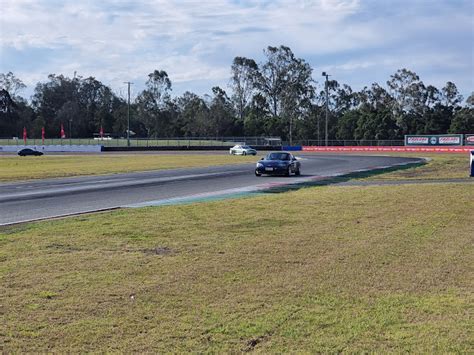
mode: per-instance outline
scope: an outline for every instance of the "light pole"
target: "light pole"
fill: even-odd
[[[127,146],[130,147],[130,85],[134,83],[129,82],[125,82],[128,86],[128,104],[127,123]]]
[[[331,76],[326,73],[326,72],[322,72],[322,76],[323,76],[326,78],[325,83],[326,103],[325,101],[325,146],[328,146],[328,77]]]

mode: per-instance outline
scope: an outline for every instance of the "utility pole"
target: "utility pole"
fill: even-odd
[[[325,91],[326,95],[325,112],[325,146],[328,146],[328,102],[329,104],[328,97],[328,77],[331,76],[326,73],[326,72],[322,72],[322,76],[325,76],[326,80],[325,81]]]
[[[290,125],[289,129],[290,127],[289,132],[289,145],[292,146],[292,125],[293,121],[292,123],[293,119],[292,114],[290,114]]]
[[[128,86],[128,104],[127,123],[127,146],[130,147],[130,85],[134,83],[128,82],[123,82],[126,83]]]

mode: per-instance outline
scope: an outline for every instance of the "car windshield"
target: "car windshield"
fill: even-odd
[[[269,160],[290,160],[290,154],[286,153],[271,153],[269,154],[268,154],[266,159]]]

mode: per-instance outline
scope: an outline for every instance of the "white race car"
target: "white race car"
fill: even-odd
[[[257,153],[257,151],[249,146],[243,145],[235,145],[234,147],[230,148],[229,153],[232,155],[254,155],[254,157]]]

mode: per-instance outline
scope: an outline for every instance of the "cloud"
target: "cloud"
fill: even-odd
[[[436,77],[435,68],[439,68],[438,82],[453,74],[449,80],[462,82],[464,91],[474,84],[465,78],[474,77],[472,51],[474,36],[472,27],[473,9],[471,0],[429,2],[402,0],[388,2],[372,0],[342,0],[258,1],[250,0],[234,1],[105,0],[101,1],[43,0],[3,0],[3,13],[0,19],[1,72],[12,71],[27,83],[45,79],[48,73],[71,75],[75,71],[84,76],[93,76],[118,90],[128,80],[137,82],[137,90],[146,82],[147,74],[156,69],[166,70],[177,87],[193,91],[216,85],[226,86],[230,76],[230,64],[236,55],[263,60],[262,50],[269,45],[286,45],[312,65],[318,73],[321,67],[338,75],[341,82],[351,83],[359,81],[360,71],[365,72],[366,86],[380,77],[378,73],[387,73],[397,67],[411,67]],[[49,53],[35,58],[35,53]]]

